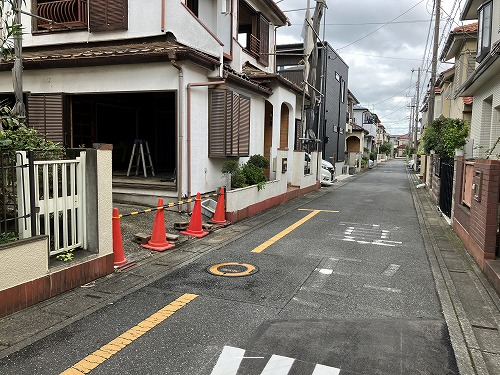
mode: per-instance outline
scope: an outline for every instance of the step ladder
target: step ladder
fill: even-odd
[[[147,177],[147,168],[150,168],[152,176],[155,176],[151,158],[148,142],[144,140],[135,139],[130,159],[127,175],[128,177],[130,174],[130,172],[134,158],[136,158],[136,165],[133,166],[136,168],[135,175],[138,175],[139,168],[142,164],[143,171],[144,173],[144,177]],[[146,152],[145,154],[143,145],[145,145]],[[145,161],[149,161],[148,166]],[[147,156],[147,160],[146,160],[145,156]]]

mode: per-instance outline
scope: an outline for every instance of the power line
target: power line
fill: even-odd
[[[401,17],[405,14],[409,12],[424,1],[425,0],[421,0],[416,4],[406,11],[400,15],[396,17],[390,21],[384,24],[380,27],[374,30],[368,34],[354,41],[349,44],[339,48],[335,50],[338,51],[358,42],[364,39],[378,31],[387,25],[393,22],[397,19]]]
[[[343,55],[355,55],[369,57],[377,58],[392,59],[402,60],[417,61],[421,61],[421,59],[403,58],[397,57],[393,57],[377,55],[372,55],[355,53],[343,52]]]

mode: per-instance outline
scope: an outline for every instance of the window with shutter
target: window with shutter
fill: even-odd
[[[28,96],[27,104],[28,124],[39,132],[44,135],[46,140],[57,142],[64,144],[64,132],[63,128],[64,124],[63,113],[64,113],[63,98],[63,94],[39,94]]]
[[[260,13],[259,28],[260,51],[259,58],[259,62],[265,66],[269,66],[269,22]]]
[[[239,124],[239,156],[248,156],[250,152],[249,150],[250,142],[250,98],[245,96],[239,96],[240,101]]]
[[[224,157],[226,153],[225,150],[225,133],[227,114],[226,107],[226,91],[214,89],[215,90],[211,90],[210,100],[209,127],[209,157]]]
[[[250,98],[234,92],[230,90],[210,89],[209,138],[209,157],[229,157],[248,156],[250,143]]]
[[[90,31],[92,32],[116,30],[123,30],[128,28],[128,0],[89,0],[90,2],[89,12],[90,24]]]

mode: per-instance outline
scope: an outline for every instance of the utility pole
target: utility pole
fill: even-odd
[[[435,25],[434,30],[433,51],[431,72],[430,89],[428,107],[428,124],[432,123],[434,116],[435,87],[436,77],[438,48],[439,42],[439,30],[440,22],[441,4],[441,0],[435,0]]]
[[[411,147],[412,147],[413,144],[413,140],[412,136],[413,132],[414,108],[414,98],[412,97],[410,101],[410,115],[409,119],[408,136],[408,146]]]
[[[316,99],[317,95],[316,75],[317,59],[318,61],[317,41],[319,38],[319,32],[320,24],[323,13],[323,9],[326,5],[325,0],[316,0],[316,5],[312,19],[310,16],[310,0],[308,0],[307,4],[305,26],[306,28],[304,38],[304,48],[306,64],[305,77],[304,77],[310,96],[310,104],[312,111],[311,115],[307,116],[306,123],[306,138],[309,138],[311,130],[314,131],[315,118],[314,113],[318,104]]]
[[[415,154],[416,154],[418,147],[418,141],[417,137],[419,120],[419,100],[420,100],[419,96],[420,78],[421,70],[422,69],[418,68],[417,75],[416,95],[415,110],[414,115],[415,113],[414,126],[414,131],[413,138],[414,142],[413,142],[415,150]]]
[[[23,69],[22,64],[22,33],[20,32],[14,34],[13,38],[14,42],[14,54],[15,56],[14,65],[12,69],[13,86],[15,97],[16,102],[13,111],[16,116],[23,119],[26,117],[25,104],[24,106],[23,96],[22,73]],[[13,9],[14,15],[14,25],[21,25],[21,10],[22,0],[18,0],[14,2],[15,8]]]

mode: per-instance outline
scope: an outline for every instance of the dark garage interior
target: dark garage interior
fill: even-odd
[[[149,146],[153,166],[155,173],[174,173],[176,163],[176,92],[149,92],[145,93],[90,94],[76,95],[68,95],[68,113],[72,130],[72,147],[91,147],[93,143],[108,143],[113,144],[113,172],[118,173],[127,171],[135,139],[147,141]],[[135,174],[135,168],[131,168],[131,175]],[[142,175],[142,166],[139,170],[139,175]],[[132,166],[136,166],[135,158]]]

